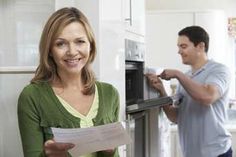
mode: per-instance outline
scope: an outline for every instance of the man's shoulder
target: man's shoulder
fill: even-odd
[[[210,60],[209,63],[209,68],[211,69],[215,69],[217,71],[229,71],[229,68],[225,65],[221,63],[217,62],[213,60]]]

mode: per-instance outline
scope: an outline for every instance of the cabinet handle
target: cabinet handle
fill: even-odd
[[[125,18],[125,22],[128,22],[131,27],[132,25],[132,2],[131,1],[133,0],[129,0],[129,17],[127,18]]]

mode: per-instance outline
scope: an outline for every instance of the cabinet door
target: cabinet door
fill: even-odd
[[[23,157],[23,153],[18,126],[17,113],[17,102],[19,94],[25,85],[30,83],[29,82],[33,76],[34,68],[38,63],[38,44],[44,24],[48,17],[54,10],[54,1],[42,0],[27,1],[23,0],[0,0],[0,16],[1,20],[0,25],[0,157]]]
[[[1,5],[0,14],[1,19],[0,26],[0,67],[17,66],[33,66],[37,65],[38,61],[38,45],[42,30],[44,22],[52,11],[54,11],[54,7],[51,1],[35,1],[13,0],[0,0],[0,7]]]
[[[125,12],[126,30],[139,35],[144,36],[145,36],[145,0],[125,0],[125,6],[124,8]]]
[[[0,77],[0,131],[0,156],[3,157],[23,157],[23,153],[21,143],[20,135],[18,127],[17,112],[17,102],[19,95],[19,94],[25,85],[28,84],[33,75],[34,74],[26,74],[20,73],[22,74],[1,74]]]

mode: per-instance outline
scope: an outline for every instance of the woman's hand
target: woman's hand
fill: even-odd
[[[58,143],[53,140],[49,140],[45,142],[44,146],[44,150],[47,157],[67,157],[67,153],[69,149],[73,148],[75,145],[71,143]]]
[[[114,153],[115,149],[109,149],[108,150],[104,150],[102,151],[106,154],[112,155]]]

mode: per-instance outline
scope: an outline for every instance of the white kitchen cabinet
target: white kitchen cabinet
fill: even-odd
[[[33,1],[15,0],[0,0],[0,15],[1,19],[0,26],[0,67],[30,66],[34,66],[38,64],[38,44],[42,29],[43,25],[49,14],[54,11],[54,5],[52,1],[43,1],[37,0]]]
[[[145,0],[124,0],[125,19],[126,27],[126,31],[142,36],[145,36]]]
[[[94,64],[95,72],[98,79],[102,81],[109,82],[115,86],[118,90],[120,95],[122,108],[121,113],[124,114],[125,92],[125,72],[124,49],[124,26],[122,8],[122,1],[118,0],[96,0],[98,1],[90,0],[76,0],[75,6],[79,8],[88,18],[94,30],[98,50],[96,60]],[[124,118],[124,115],[121,115],[122,119]]]
[[[23,153],[21,143],[20,135],[18,127],[17,114],[17,99],[19,95],[19,94],[25,85],[29,83],[30,80],[33,76],[33,74],[25,74],[21,73],[19,74],[0,74],[0,127],[0,157],[23,157]]]
[[[38,44],[43,26],[48,17],[54,10],[54,1],[40,0],[29,1],[21,0],[0,0],[0,16],[1,20],[0,25],[0,157],[23,157],[20,135],[18,127],[17,114],[17,101],[19,94],[25,85],[28,84],[33,75],[35,67],[38,63]]]
[[[123,19],[124,19],[123,6],[123,0],[96,0],[98,1],[90,0],[75,0],[75,6],[79,8],[88,18],[94,31],[96,39],[97,45],[98,50],[96,59],[93,67],[94,67],[98,80],[108,82],[112,84],[117,88],[120,95],[120,120],[125,120],[125,55],[124,51],[125,43],[124,39],[125,27]],[[125,147],[120,147],[120,156],[125,157],[126,152],[125,151]]]

